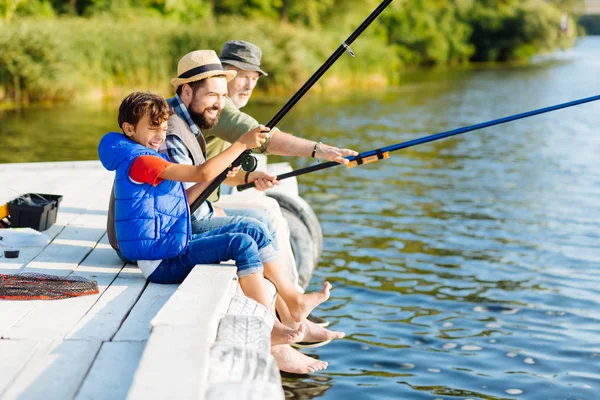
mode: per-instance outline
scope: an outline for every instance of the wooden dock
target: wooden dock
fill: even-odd
[[[0,399],[230,399],[280,399],[284,397],[278,369],[270,353],[270,329],[274,320],[265,308],[241,295],[233,266],[198,266],[181,285],[158,285],[146,282],[138,268],[121,262],[108,244],[105,227],[108,201],[113,175],[105,170],[97,160],[80,162],[0,164],[0,205],[25,193],[59,194],[63,196],[56,223],[43,233],[51,240],[46,247],[21,248],[18,259],[0,258],[0,273],[37,272],[65,276],[72,274],[96,280],[101,292],[97,295],[50,301],[0,301]]]

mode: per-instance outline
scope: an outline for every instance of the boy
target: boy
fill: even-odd
[[[320,292],[306,295],[300,294],[282,275],[277,260],[278,256],[262,226],[253,222],[242,222],[197,235],[191,235],[189,206],[219,173],[224,170],[245,150],[260,146],[268,135],[268,128],[260,126],[241,136],[228,150],[199,166],[182,165],[170,163],[157,152],[165,138],[168,119],[172,113],[163,97],[146,92],[134,92],[125,98],[120,106],[118,120],[123,134],[112,132],[102,137],[98,149],[101,162],[107,170],[115,171],[115,225],[119,247],[124,257],[137,262],[145,277],[155,283],[181,283],[196,264],[217,263],[231,259],[235,260],[240,284],[245,295],[264,305],[273,312],[263,282],[263,275],[273,282],[296,322],[303,320],[313,308],[328,298],[331,286],[327,281]],[[276,320],[272,332],[272,344],[295,343],[303,338],[304,326],[292,330]],[[185,191],[181,182],[200,182]],[[226,73],[221,78],[226,79]]]

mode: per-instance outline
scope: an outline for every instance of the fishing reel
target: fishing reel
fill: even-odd
[[[244,171],[249,173],[255,171],[258,165],[258,160],[251,154],[247,154],[242,158],[241,162],[241,166]]]

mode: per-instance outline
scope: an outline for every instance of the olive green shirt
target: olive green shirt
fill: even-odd
[[[206,159],[209,159],[223,152],[232,143],[238,139],[245,133],[252,129],[256,128],[259,124],[254,118],[238,109],[229,98],[224,108],[221,113],[217,126],[210,130],[202,133],[206,142]],[[255,149],[256,152],[265,153],[269,143],[270,136],[261,147]],[[220,189],[217,189],[209,198],[210,201],[215,202],[219,199]]]

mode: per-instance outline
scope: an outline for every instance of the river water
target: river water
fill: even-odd
[[[326,371],[301,378],[284,376],[286,395],[297,398],[354,399],[600,399],[600,161],[600,103],[591,103],[395,152],[388,160],[352,169],[337,167],[299,177],[301,193],[319,215],[324,233],[324,251],[310,288],[317,289],[325,278],[333,284],[332,298],[315,313],[332,321],[332,328],[346,331],[346,339],[305,352],[331,363]],[[332,92],[309,96],[280,124],[281,128],[316,140],[364,151],[517,113],[600,94],[600,37],[587,37],[572,50],[535,60],[528,66],[479,67],[417,71],[404,74],[398,87],[341,94]],[[116,127],[115,105],[100,108],[80,105],[0,114],[0,162],[21,162],[96,159],[96,144],[103,133]],[[248,106],[247,111],[265,122],[287,100],[283,98]],[[292,159],[294,167],[310,166],[310,160]]]

